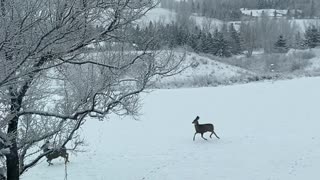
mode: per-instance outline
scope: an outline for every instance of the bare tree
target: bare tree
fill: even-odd
[[[1,0],[0,35],[0,110],[0,146],[1,154],[5,156],[6,174],[8,180],[18,180],[21,174],[38,163],[48,152],[39,152],[36,147],[46,139],[55,139],[58,146],[64,146],[76,137],[76,132],[89,117],[103,118],[112,112],[121,115],[136,115],[139,108],[139,93],[143,92],[152,82],[155,78],[175,73],[181,61],[172,61],[171,53],[150,51],[149,48],[152,40],[146,40],[144,49],[140,51],[125,51],[119,45],[134,46],[130,41],[132,35],[127,29],[135,21],[156,5],[153,0],[99,0],[17,0],[13,1]],[[108,48],[103,48],[104,52],[98,51],[90,51],[91,44],[104,45],[108,44]]]
[[[265,53],[272,53],[274,50],[274,44],[279,36],[282,35],[287,39],[288,45],[292,47],[294,45],[295,37],[294,35],[298,32],[299,29],[295,23],[291,22],[287,19],[283,18],[277,19],[272,19],[268,17],[264,14],[263,16],[252,21],[242,22],[240,28],[241,34],[245,42],[245,47],[248,52],[247,56],[251,56],[252,52],[255,48],[262,48]]]
[[[257,29],[257,39],[258,43],[257,44],[262,48],[263,48],[265,53],[270,53],[274,51],[274,44],[277,40],[280,35],[284,35],[285,39],[287,39],[289,44],[287,45],[291,46],[293,44],[294,38],[294,34],[296,34],[299,28],[293,23],[284,18],[276,19],[271,19],[267,17],[262,17],[262,18],[254,22]]]
[[[176,21],[178,25],[183,27],[186,28],[190,28],[191,25],[189,24],[195,23],[191,21],[191,14],[192,16],[191,8],[188,3],[189,2],[183,1],[178,4],[176,15]]]
[[[256,44],[257,35],[256,31],[257,31],[252,22],[241,22],[240,29],[241,37],[245,40],[244,43],[244,48],[246,51],[246,55],[247,57],[251,57],[253,53],[253,51],[256,47],[257,42]]]

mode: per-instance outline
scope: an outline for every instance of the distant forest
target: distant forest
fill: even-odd
[[[303,17],[308,18],[317,18],[318,10],[316,7],[320,2],[311,0],[254,0],[183,0],[179,1],[167,0],[162,0],[160,5],[164,8],[169,8],[176,12],[176,20],[168,24],[164,24],[160,22],[150,22],[148,25],[142,26],[131,27],[132,39],[132,43],[136,45],[136,49],[143,50],[146,42],[154,49],[160,49],[164,47],[174,48],[183,46],[198,53],[205,53],[223,57],[228,57],[245,53],[249,58],[255,49],[263,49],[265,53],[286,53],[290,49],[301,49],[314,48],[320,45],[320,26],[311,23],[303,29],[299,28],[299,25],[287,18],[275,18],[263,15],[259,18],[253,18],[249,21],[240,19],[241,15],[240,8],[265,9],[269,8],[280,9],[288,9],[295,8],[301,12],[303,10]],[[190,16],[195,13],[201,16],[209,14],[208,23],[212,22],[210,18],[215,18],[224,20],[222,27],[214,27],[208,28],[196,24]],[[236,22],[225,19],[238,20],[242,20]],[[139,36],[134,36],[134,34],[139,34]]]
[[[137,50],[144,50],[147,43],[151,49],[161,49],[164,47],[174,48],[183,46],[198,53],[205,53],[223,57],[229,57],[234,55],[245,54],[250,57],[255,49],[263,49],[265,53],[286,53],[290,48],[295,49],[301,49],[314,48],[320,45],[320,28],[313,26],[309,26],[304,33],[295,32],[295,28],[286,19],[277,21],[272,19],[263,19],[248,23],[242,23],[237,31],[232,23],[223,25],[221,29],[216,29],[212,32],[202,29],[197,26],[188,27],[177,23],[172,22],[171,24],[154,23],[150,22],[148,26],[144,27],[137,26],[131,28],[132,37],[131,42],[135,45]],[[267,31],[264,29],[270,29]],[[134,34],[138,36],[133,36]]]
[[[240,20],[242,15],[240,9],[240,8],[259,9],[282,9],[297,10],[301,12],[300,16],[294,18],[316,18],[320,17],[320,0],[182,0],[178,1],[170,0],[160,0],[162,8],[165,8],[173,10],[177,12],[182,11],[186,11],[191,13],[195,13],[202,16],[224,20]]]

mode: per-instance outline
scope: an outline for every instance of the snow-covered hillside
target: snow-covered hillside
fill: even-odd
[[[316,49],[308,50],[314,53],[315,55],[315,57],[311,59],[310,58],[310,62],[309,66],[306,67],[305,71],[310,72],[320,72],[320,48],[314,48]]]
[[[89,120],[82,130],[88,144],[85,153],[71,154],[68,166],[68,180],[178,180],[212,179],[219,180],[271,180],[299,180],[303,179],[316,180],[319,176],[318,169],[320,165],[319,105],[320,95],[320,78],[304,78],[288,81],[282,81],[210,88],[203,88],[168,90],[157,90],[143,96],[142,118],[138,121],[128,118],[120,119],[114,116],[103,122]],[[65,167],[61,160],[53,160],[54,165],[49,167],[45,161],[29,171],[21,178],[25,180],[38,180],[42,179],[59,180],[64,179]],[[191,123],[198,114],[200,118],[200,123],[215,123],[216,133],[220,136],[220,140],[214,138],[206,141],[197,136],[196,141],[192,141],[194,130]]]
[[[138,22],[142,25],[148,25],[150,21],[153,22],[160,22],[166,24],[170,23],[174,21],[175,21],[176,15],[176,13],[167,9],[157,7],[157,8],[152,9],[145,14]]]
[[[261,17],[263,14],[269,17],[275,17],[273,16],[280,17],[285,16],[288,12],[288,10],[269,9],[251,9],[241,8],[240,10],[242,14],[249,16],[257,17]]]
[[[252,58],[246,58],[244,54],[229,58],[224,58],[191,52],[185,52],[185,61],[183,63],[183,67],[190,66],[179,74],[161,79],[156,82],[153,87],[158,88],[205,87],[223,85],[230,85],[238,83],[246,83],[254,81],[268,80],[273,79],[273,80],[297,78],[307,76],[320,76],[320,48],[313,48],[315,49],[300,50],[292,49],[286,54],[273,54],[267,55],[260,51],[255,51]],[[184,53],[178,50],[173,53],[175,58],[180,59]],[[270,63],[273,63],[276,67],[275,71],[270,71]]]
[[[171,23],[176,21],[176,13],[171,11],[167,9],[156,7],[158,8],[155,8],[146,13],[146,15],[141,18],[138,22],[141,25],[148,25],[150,21],[154,23],[156,23],[158,22],[166,24]],[[195,22],[197,26],[202,27],[209,28],[213,31],[212,32],[217,28],[221,28],[224,22],[220,20],[212,18],[208,18],[201,16],[193,15],[189,18],[194,22]]]
[[[249,9],[243,8],[239,10],[241,10],[242,14],[249,16],[256,17],[261,17],[263,13],[264,14],[272,19],[275,15],[276,12],[276,17],[281,17],[279,18],[286,16],[288,12],[288,10],[270,9]],[[293,26],[297,28],[296,30],[302,32],[300,33],[304,33],[307,27],[314,25],[319,26],[320,24],[320,20],[318,19],[290,19],[289,21]],[[241,22],[234,22],[235,24],[239,24]]]
[[[290,21],[293,25],[298,27],[298,30],[302,33],[304,33],[308,27],[314,25],[318,27],[320,24],[320,19],[292,19],[294,20],[290,20]]]
[[[246,78],[247,77],[255,75],[254,73],[236,66],[229,65],[215,60],[208,57],[191,52],[182,53],[178,51],[174,53],[176,58],[180,58],[185,54],[185,59],[183,63],[184,67],[189,66],[189,67],[180,73],[174,76],[170,76],[160,80],[156,83],[155,88],[167,88],[188,87],[211,86],[219,85],[224,84],[229,84],[229,81],[232,81]]]
[[[166,9],[158,7],[151,10],[137,22],[142,26],[144,25],[148,25],[150,21],[155,23],[156,22],[160,22],[166,24],[171,23],[176,21],[176,13],[167,9]],[[196,25],[202,28],[206,28],[212,30],[210,31],[214,32],[214,30],[218,28],[218,29],[222,27],[224,23],[228,24],[232,23],[234,24],[236,29],[239,29],[239,24],[240,26],[241,21],[235,21],[225,22],[221,20],[212,18],[208,18],[201,16],[196,15],[192,15],[190,18],[196,23]],[[320,19],[292,19],[289,21],[293,24],[292,25],[298,28],[297,31],[304,33],[307,27],[311,25],[320,25]],[[273,17],[275,9],[264,9],[260,10],[256,9],[241,9],[242,13],[246,15],[251,15],[251,12],[254,17],[258,17],[261,16],[262,12],[266,13],[268,16]],[[276,10],[278,18],[286,14],[288,10]]]

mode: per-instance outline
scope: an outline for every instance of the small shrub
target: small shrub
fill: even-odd
[[[316,55],[314,52],[310,51],[304,51],[302,52],[301,52],[300,56],[297,57],[300,57],[302,59],[307,60],[311,59],[317,56]]]
[[[190,66],[193,68],[197,68],[198,67],[200,63],[198,62],[192,62]]]
[[[291,64],[291,70],[290,68],[291,72],[293,72],[299,70],[303,70],[304,68],[308,66],[309,62],[308,60],[304,59],[294,59]]]
[[[208,64],[208,60],[202,58],[201,57],[200,62],[205,65]]]

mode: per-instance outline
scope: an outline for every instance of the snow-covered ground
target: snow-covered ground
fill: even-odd
[[[304,33],[308,27],[313,25],[317,27],[319,27],[320,23],[320,19],[294,19],[289,21],[295,26],[296,25],[299,29],[301,33]]]
[[[263,13],[267,15],[268,17],[273,18],[275,12],[277,13],[277,17],[281,17],[280,18],[286,15],[288,10],[284,10],[268,9],[247,9],[241,8],[243,9],[240,9],[243,14],[255,17],[261,17]],[[297,32],[298,31],[303,34],[309,26],[310,26],[314,25],[318,27],[320,24],[320,19],[290,19],[289,21],[292,25],[294,29],[295,27]],[[233,22],[237,25],[236,28],[239,28],[239,26],[241,22],[239,21],[237,21]]]
[[[318,48],[310,50],[315,53],[316,57],[315,57],[311,59],[310,60],[311,63],[310,64],[306,69],[306,71],[320,71],[320,49]]]
[[[143,24],[148,25],[150,21],[154,23],[156,22],[160,22],[166,24],[173,23],[171,22],[175,21],[176,15],[176,13],[167,9],[162,8],[158,7],[152,9],[145,14],[138,22],[143,25]]]
[[[262,52],[264,51],[253,51],[253,57],[248,59],[244,55],[240,55],[229,58],[224,58],[191,52],[186,52],[183,66],[191,66],[182,72],[174,76],[167,77],[155,83],[154,88],[170,88],[193,87],[203,87],[223,85],[230,85],[238,83],[246,83],[254,81],[269,79],[289,79],[307,76],[320,76],[320,48],[315,48],[303,50],[292,49],[286,54],[277,54],[267,55]],[[273,59],[277,65],[278,66],[289,66],[286,68],[278,68],[275,74],[264,69],[267,68],[266,64],[274,62]],[[173,52],[175,58],[181,58],[183,54],[180,49]],[[299,66],[294,70],[289,69],[295,66]],[[261,61],[260,64],[255,61]],[[278,58],[279,60],[274,59],[271,58]]]
[[[274,16],[276,12],[276,16],[279,17],[285,16],[288,12],[288,10],[271,9],[251,9],[241,8],[240,10],[242,14],[255,17],[261,17],[263,15],[271,17],[275,17]]]
[[[184,53],[178,51],[174,52],[175,58],[181,58],[185,53],[185,59],[182,66],[190,66],[180,73],[174,76],[170,76],[162,79],[156,83],[155,87],[160,88],[167,88],[188,87],[211,86],[225,84],[229,84],[228,82],[232,80],[238,79],[243,79],[246,77],[255,75],[255,73],[236,66],[229,65],[225,63],[219,62],[204,55],[202,55],[192,52],[188,52]]]
[[[156,90],[148,94],[143,94],[143,105],[141,117],[139,121],[128,118],[120,119],[114,116],[105,121],[89,120],[81,130],[88,144],[86,153],[70,154],[70,162],[67,167],[68,171],[68,180],[179,180],[211,179],[220,180],[299,180],[303,179],[314,180],[319,179],[320,155],[319,115],[320,85],[320,78],[303,78],[294,80],[258,83],[210,88],[203,88],[168,90]],[[62,160],[53,160],[54,165],[50,166],[44,161],[26,173],[21,179],[25,180],[40,180],[44,179],[59,180],[64,179],[65,169]],[[219,140],[215,138],[205,141],[198,135],[195,142],[192,141],[194,130],[191,123],[198,114],[200,118],[200,123],[215,123],[216,133],[222,138]]]

